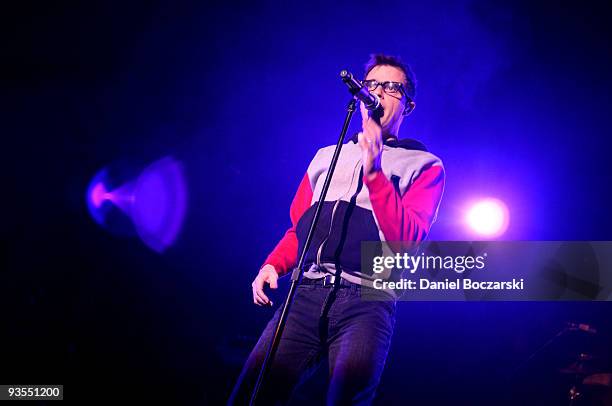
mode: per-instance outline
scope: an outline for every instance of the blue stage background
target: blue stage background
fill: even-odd
[[[289,225],[288,205],[316,149],[336,142],[349,96],[337,73],[344,67],[361,74],[370,52],[400,55],[414,68],[418,82],[415,112],[405,120],[400,136],[422,140],[445,163],[447,182],[438,220],[429,236],[431,240],[461,240],[469,237],[460,219],[469,199],[494,195],[510,208],[510,226],[503,240],[611,240],[612,218],[608,211],[610,176],[608,149],[612,60],[608,11],[603,4],[578,5],[574,2],[493,2],[477,0],[420,2],[227,2],[223,3],[113,2],[24,5],[4,15],[6,69],[3,79],[3,172],[5,215],[2,222],[0,276],[3,309],[2,383],[64,383],[66,398],[113,399],[113,392],[129,399],[158,399],[187,404],[222,404],[246,356],[273,311],[253,306],[250,284],[262,262]],[[501,395],[528,393],[544,404],[564,398],[566,387],[556,370],[581,348],[608,348],[610,303],[400,303],[392,350],[379,392],[378,404],[495,404]],[[169,154],[183,162],[189,193],[186,223],[175,245],[162,255],[149,250],[140,240],[106,232],[90,218],[83,196],[94,173],[114,162],[127,162],[138,168]],[[528,365],[514,370],[569,320],[592,323],[600,328],[599,338],[572,337],[555,345]],[[302,404],[323,399],[326,368],[297,397]],[[350,131],[358,132],[360,119],[355,116]],[[286,277],[275,301],[281,303]]]

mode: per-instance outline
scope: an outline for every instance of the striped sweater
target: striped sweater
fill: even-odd
[[[356,137],[344,144],[327,194],[313,239],[305,258],[305,277],[317,278],[341,268],[341,277],[352,282],[372,287],[373,279],[380,278],[390,280],[400,279],[401,275],[362,273],[360,261],[361,241],[424,241],[436,217],[444,188],[445,174],[441,160],[427,151],[424,145],[417,141],[408,139],[385,141],[381,160],[382,172],[371,180],[364,176],[361,159],[362,153]],[[274,266],[279,275],[284,275],[297,265],[298,254],[302,250],[334,151],[335,144],[318,150],[300,184],[292,202],[290,210],[291,226],[264,262]]]

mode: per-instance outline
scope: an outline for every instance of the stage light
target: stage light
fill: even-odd
[[[465,219],[467,224],[472,231],[478,235],[489,238],[495,238],[500,236],[507,230],[509,223],[509,212],[506,205],[498,199],[492,198],[488,198],[479,201],[472,205],[468,211]]]
[[[103,202],[109,198],[109,194],[106,190],[104,184],[101,182],[97,182],[92,188],[91,192],[89,193],[91,197],[91,202],[95,208],[99,208],[103,203]]]
[[[170,157],[166,157],[157,161],[146,168],[133,180],[125,177],[127,172],[116,167],[103,169],[94,177],[87,191],[87,203],[90,213],[98,224],[115,234],[137,234],[149,247],[158,252],[162,252],[173,244],[181,229],[186,212],[187,192],[182,166],[179,162]],[[118,219],[117,212],[121,212],[123,218],[127,217],[132,221],[128,231],[124,219]]]

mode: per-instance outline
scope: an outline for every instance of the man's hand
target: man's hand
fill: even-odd
[[[381,170],[381,164],[382,148],[383,144],[382,139],[382,128],[377,122],[366,114],[361,116],[363,117],[362,124],[363,129],[358,136],[358,143],[362,151],[362,160],[364,173],[369,179],[373,179]]]
[[[268,264],[261,268],[257,276],[252,283],[252,287],[254,304],[261,306],[270,306],[274,305],[264,293],[263,290],[265,283],[268,283],[272,289],[276,289],[278,287],[277,283],[278,275],[274,267],[274,266]]]

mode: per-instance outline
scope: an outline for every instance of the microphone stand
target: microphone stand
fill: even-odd
[[[255,405],[258,396],[269,372],[277,350],[297,288],[303,277],[305,256],[310,246],[321,212],[322,208],[344,141],[349,124],[356,109],[356,97],[352,98],[347,107],[347,112],[341,132],[324,183],[306,239],[302,252],[301,252],[297,266],[293,271],[291,277],[291,285],[276,325],[274,334],[262,366],[254,389],[249,403],[251,406]]]

